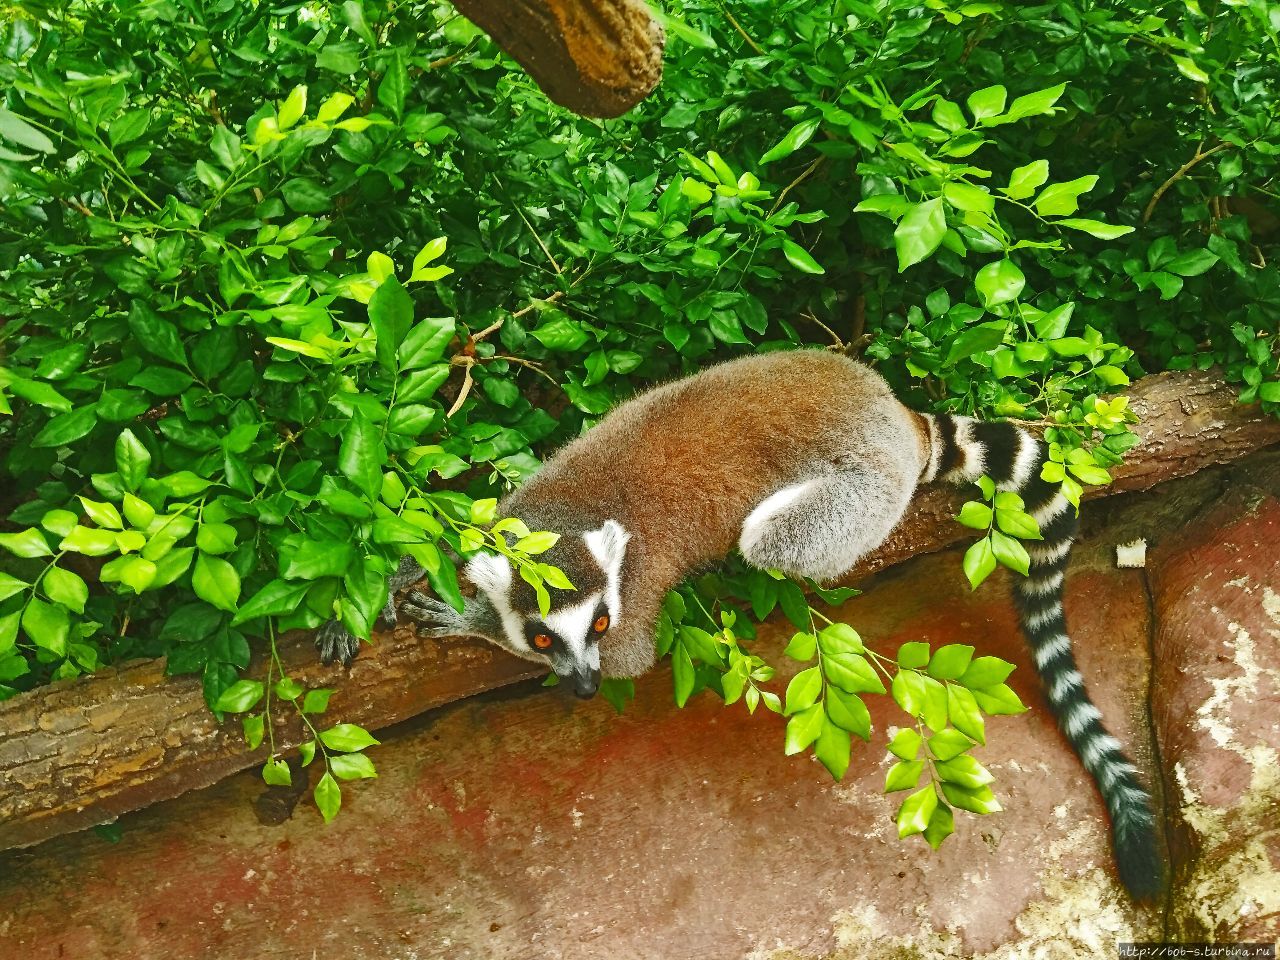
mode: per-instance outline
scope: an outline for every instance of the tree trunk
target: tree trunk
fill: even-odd
[[[455,7],[484,30],[508,54],[517,61],[553,101],[583,116],[618,117],[644,98],[661,80],[664,33],[644,0],[455,0]]]
[[[247,752],[238,722],[216,723],[204,704],[200,681],[194,677],[165,677],[163,661],[142,661],[112,667],[93,676],[53,684],[0,704],[0,849],[23,846],[112,819],[120,814],[213,783],[230,773],[262,762],[268,751]],[[281,653],[287,672],[308,687],[333,686],[331,714],[376,730],[445,703],[540,674],[535,666],[475,640],[419,640],[407,626],[376,638],[348,670],[320,665],[308,637],[298,633],[281,639]],[[1235,391],[1208,373],[1191,372],[1156,375],[1134,385],[1130,403],[1142,418],[1139,443],[1110,486],[1089,491],[1092,496],[1144,489],[1280,442],[1280,420],[1235,403]],[[934,551],[972,535],[952,520],[966,496],[962,491],[927,489],[888,541],[856,569],[854,576],[865,575],[919,553]],[[301,741],[301,730],[287,705],[274,725],[277,751],[289,751]]]

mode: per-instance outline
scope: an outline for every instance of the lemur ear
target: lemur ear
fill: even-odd
[[[603,569],[616,576],[621,567],[628,542],[631,536],[617,521],[611,519],[605,521],[601,528],[585,533],[584,538],[587,546]]]

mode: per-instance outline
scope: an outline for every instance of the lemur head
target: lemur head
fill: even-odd
[[[467,563],[467,575],[490,603],[501,629],[490,639],[522,658],[548,664],[561,679],[572,684],[576,694],[584,699],[594,696],[601,681],[599,644],[621,620],[620,577],[629,534],[617,521],[606,520],[600,528],[564,536],[539,559],[562,569],[576,589],[572,591],[552,590],[552,606],[545,617],[540,614],[534,590],[513,570],[510,562],[500,555],[478,554]]]

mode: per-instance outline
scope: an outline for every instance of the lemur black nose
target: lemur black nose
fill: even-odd
[[[581,699],[591,699],[597,692],[600,685],[601,675],[599,670],[593,670],[586,674],[578,674],[575,679],[574,693]]]

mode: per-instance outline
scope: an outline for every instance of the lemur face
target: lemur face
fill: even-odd
[[[576,695],[588,699],[597,692],[601,678],[599,645],[620,621],[620,575],[629,534],[616,521],[608,520],[600,529],[565,537],[540,559],[559,567],[574,585],[575,591],[552,591],[552,606],[545,618],[540,614],[533,590],[516,574],[506,557],[479,553],[467,564],[467,574],[488,599],[502,624],[502,636],[493,638],[499,645],[526,659],[549,664],[558,677],[572,684]]]

